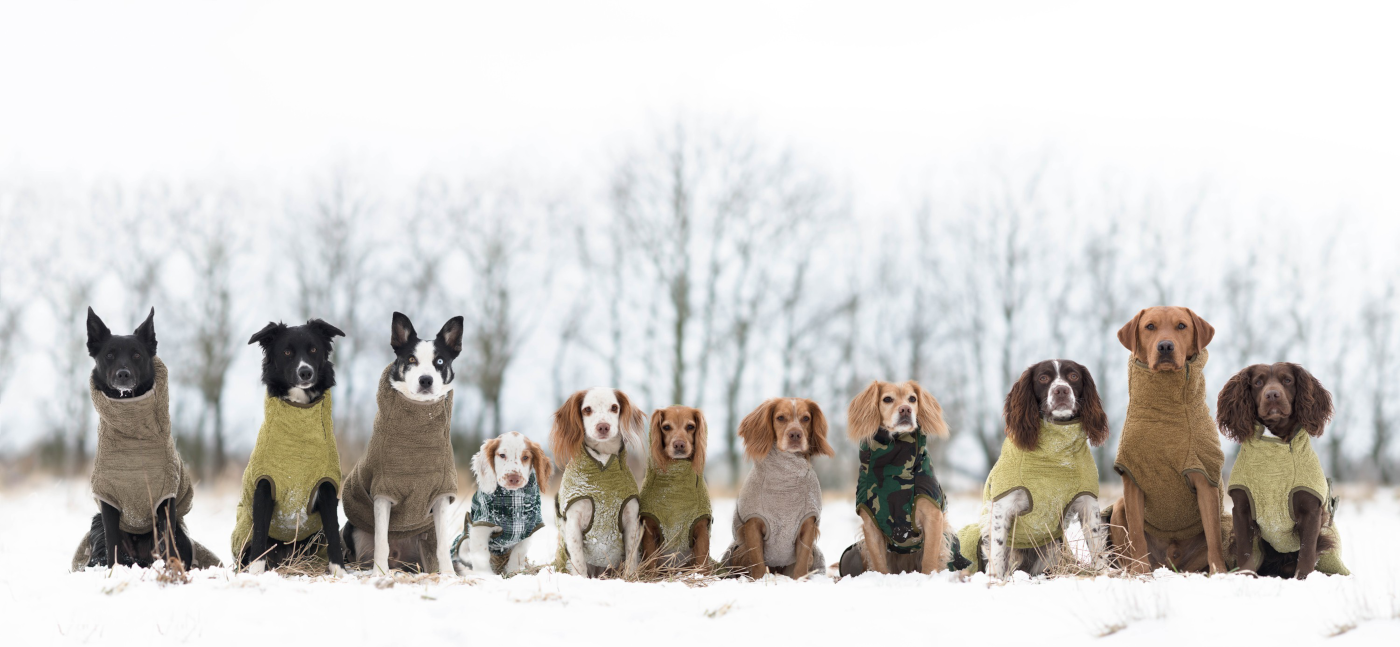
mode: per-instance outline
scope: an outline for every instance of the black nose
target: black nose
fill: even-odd
[[[298,379],[304,382],[309,382],[313,379],[315,374],[313,369],[308,366],[300,366],[297,371]]]
[[[1157,349],[1159,353],[1173,353],[1175,347],[1174,342],[1167,340],[1157,343]]]
[[[1277,390],[1270,390],[1266,391],[1264,395],[1266,400],[1270,401],[1277,400],[1281,398],[1281,392]]]
[[[430,388],[433,383],[433,378],[428,375],[424,375],[419,377],[419,383],[420,387],[425,388]]]
[[[116,379],[130,379],[131,375],[130,371],[126,369],[119,369],[115,375]]]

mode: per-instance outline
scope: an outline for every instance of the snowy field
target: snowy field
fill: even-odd
[[[161,585],[149,569],[67,573],[70,557],[94,510],[86,483],[50,483],[0,492],[0,644],[236,645],[485,644],[595,644],[657,640],[668,645],[751,644],[763,637],[822,645],[872,643],[870,631],[887,632],[900,643],[935,644],[945,641],[1058,645],[1102,636],[1109,643],[1139,645],[1272,644],[1400,644],[1400,557],[1392,543],[1400,534],[1400,493],[1390,490],[1347,492],[1338,516],[1352,578],[1315,576],[1305,582],[1177,575],[1161,571],[1149,579],[1022,579],[1003,586],[975,578],[866,575],[837,582],[822,576],[809,581],[721,582],[702,587],[589,580],[546,572],[533,576],[410,583],[361,575],[341,580],[242,575],[224,568],[201,571],[187,585]],[[189,525],[194,536],[227,559],[236,492],[199,489]],[[856,519],[849,500],[828,499],[820,542],[830,564],[855,537]],[[716,501],[715,555],[728,543],[732,501]],[[532,556],[537,563],[551,559],[555,544],[553,527],[539,532]],[[975,515],[976,501],[955,496],[950,515],[959,525]],[[867,620],[882,617],[879,628]]]

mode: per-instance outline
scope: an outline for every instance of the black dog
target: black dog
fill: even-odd
[[[88,350],[96,365],[92,373],[92,384],[106,397],[116,400],[141,398],[155,387],[157,341],[153,323],[154,309],[132,335],[114,335],[90,307],[87,314]],[[156,554],[177,555],[186,566],[192,563],[192,544],[180,521],[172,518],[177,500],[168,497],[157,505],[153,531],[145,533],[129,533],[120,529],[122,511],[105,501],[100,502],[100,512],[93,517],[89,536],[90,550],[89,567],[99,566],[104,567],[115,564],[149,566]],[[104,449],[99,439],[99,453]]]
[[[330,358],[333,347],[333,337],[345,335],[340,329],[319,319],[312,319],[304,325],[290,327],[281,323],[270,323],[251,337],[248,344],[260,344],[263,351],[262,380],[270,397],[301,405],[316,403],[335,383],[334,368]],[[261,562],[274,566],[293,554],[295,544],[283,542],[269,536],[269,530],[274,513],[274,500],[271,481],[264,479],[259,481],[254,491],[252,503],[252,530],[246,550],[236,556],[238,563],[245,567],[254,562]],[[344,559],[339,532],[338,510],[339,500],[335,483],[323,482],[316,488],[314,508],[320,516],[332,571],[343,571]]]

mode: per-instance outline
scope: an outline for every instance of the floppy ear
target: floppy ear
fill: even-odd
[[[550,435],[550,442],[552,451],[561,468],[567,467],[582,446],[585,434],[581,409],[585,393],[581,390],[570,396],[566,401],[554,414],[554,420]]]
[[[916,413],[916,420],[922,432],[926,435],[931,434],[941,438],[947,438],[949,434],[947,425],[942,415],[942,409],[936,398],[921,387],[917,382],[910,380],[905,385],[912,387],[916,394],[918,405]]]
[[[738,434],[744,441],[746,455],[755,462],[763,460],[772,449],[776,441],[776,433],[772,426],[771,419],[771,411],[777,399],[770,399],[763,403],[749,414],[741,421]]]
[[[328,323],[321,319],[312,319],[307,321],[306,325],[311,329],[325,338],[328,343],[333,343],[333,338],[338,336],[342,338],[346,334],[336,327]]]
[[[1193,341],[1194,349],[1187,356],[1188,358],[1198,353],[1205,348],[1213,338],[1215,331],[1214,327],[1188,308],[1186,310],[1192,320],[1194,333]]]
[[[1252,367],[1246,367],[1230,378],[1218,394],[1216,419],[1219,430],[1222,434],[1238,443],[1242,443],[1252,435],[1257,414],[1257,404],[1253,395],[1249,378]]]
[[[874,381],[860,394],[854,398],[848,408],[848,437],[858,445],[869,440],[877,433],[882,423],[879,406],[880,381]]]
[[[392,315],[390,344],[392,348],[397,349],[406,344],[412,338],[417,335],[410,320],[404,314],[395,311]]]
[[[90,306],[87,312],[86,328],[88,336],[87,345],[88,351],[90,356],[94,357],[100,352],[103,345],[110,339],[111,335],[110,331]]]
[[[649,438],[651,461],[656,467],[661,468],[669,466],[672,459],[665,450],[665,440],[662,428],[663,420],[663,409],[657,409],[650,415],[650,429]]]
[[[700,409],[695,409],[697,420],[697,427],[694,438],[692,461],[693,471],[699,476],[703,477],[704,473],[707,451],[707,438],[708,434],[706,417]]]
[[[1297,378],[1297,396],[1293,411],[1301,426],[1313,437],[1320,437],[1333,414],[1332,400],[1331,395],[1314,376],[1300,365],[1289,363]]]
[[[454,359],[462,350],[463,331],[464,327],[464,318],[461,316],[456,316],[446,322],[439,332],[437,338],[442,340],[445,345],[452,350]]]
[[[545,489],[549,483],[552,476],[553,467],[543,448],[539,443],[527,438],[526,437],[525,442],[531,454],[530,464],[537,477],[537,484],[541,490]]]
[[[154,308],[152,307],[146,319],[134,330],[134,336],[146,346],[149,355],[153,356],[157,354],[157,342],[153,319],[154,317]]]
[[[288,326],[279,322],[269,322],[265,327],[251,336],[248,342],[249,345],[256,343],[265,345],[276,335],[286,330]]]
[[[1003,412],[1006,427],[1005,432],[1015,446],[1026,451],[1034,450],[1038,445],[1042,417],[1032,382],[1032,368],[1027,368],[1014,385],[1004,401]]]
[[[476,481],[477,491],[491,492],[498,488],[497,475],[494,469],[494,458],[501,442],[499,438],[486,441],[473,458],[471,466]]]
[[[1104,410],[1094,381],[1088,369],[1081,364],[1080,368],[1083,378],[1082,387],[1084,396],[1079,406],[1081,426],[1084,430],[1091,446],[1098,447],[1103,445],[1110,433],[1107,416]]]
[[[632,404],[627,395],[618,389],[614,389],[615,396],[619,404],[619,422],[624,442],[630,453],[637,454],[643,451],[643,435],[647,427],[647,415]]]
[[[807,458],[818,455],[827,456],[834,456],[834,450],[827,440],[828,428],[827,420],[817,403],[809,399],[803,400],[810,405],[812,431]],[[770,435],[776,442],[776,432]]]
[[[1146,310],[1140,310],[1129,322],[1118,331],[1117,336],[1121,344],[1128,350],[1136,356],[1139,344],[1138,339],[1138,329],[1140,321]]]

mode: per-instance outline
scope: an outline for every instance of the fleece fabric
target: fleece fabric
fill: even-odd
[[[801,524],[808,518],[816,518],[819,523],[822,508],[821,491],[817,476],[808,459],[800,455],[784,451],[772,450],[763,460],[757,461],[743,483],[735,509],[732,526],[735,540],[726,551],[722,561],[727,565],[731,565],[743,524],[753,518],[763,519],[765,527],[763,550],[766,564],[771,568],[787,568],[796,562],[795,544]],[[825,570],[825,560],[819,548],[814,545],[811,572]],[[806,574],[794,573],[794,578]]]
[[[593,513],[588,527],[583,530],[584,562],[590,566],[614,567],[623,563],[625,550],[622,522],[622,508],[630,501],[639,497],[636,480],[627,464],[627,452],[624,448],[609,458],[607,464],[602,464],[586,449],[580,451],[578,456],[565,467],[556,501],[556,528],[563,528],[567,510],[575,501],[586,500],[592,501]],[[561,531],[558,535],[558,546],[554,567],[556,571],[566,572],[569,560],[565,543],[565,533]]]
[[[1288,442],[1266,433],[1264,425],[1256,424],[1253,435],[1242,443],[1232,470],[1227,492],[1242,491],[1248,496],[1260,536],[1277,551],[1283,553],[1298,552],[1302,543],[1294,528],[1295,522],[1291,502],[1294,494],[1301,491],[1316,497],[1331,513],[1330,485],[1325,476],[1319,459],[1311,445],[1311,438],[1305,429],[1298,430]],[[1318,570],[1331,574],[1349,574],[1340,557],[1340,541],[1335,548],[1319,557]],[[1330,522],[1322,531],[1338,539],[1335,529]],[[1254,554],[1257,560],[1263,556],[1257,549]]]
[[[174,520],[178,522],[189,512],[192,504],[192,477],[181,459],[170,431],[168,370],[159,358],[153,358],[155,381],[152,389],[139,397],[127,399],[111,399],[99,390],[95,381],[90,379],[91,399],[99,417],[98,444],[91,480],[95,501],[111,505],[121,512],[120,529],[128,533],[141,534],[152,532],[155,508],[167,499],[174,499]]]
[[[241,554],[252,533],[252,513],[254,493],[259,483],[265,480],[270,483],[274,502],[273,514],[268,532],[270,538],[286,543],[305,541],[322,530],[322,518],[313,508],[316,494],[322,483],[331,483],[339,494],[341,481],[341,470],[332,421],[332,393],[328,391],[316,401],[305,405],[288,402],[282,398],[267,396],[264,401],[264,419],[242,480],[242,496],[237,508],[235,527],[231,538],[233,555]]]
[[[345,478],[342,498],[347,520],[358,529],[373,534],[375,530],[373,507],[375,498],[384,497],[392,502],[388,533],[390,542],[422,535],[424,553],[431,562],[437,551],[431,505],[444,495],[455,501],[457,490],[456,466],[450,436],[453,393],[427,403],[410,399],[390,386],[391,364],[382,372],[376,395],[377,411],[368,448],[365,454]]]
[[[707,487],[704,477],[695,473],[692,460],[673,460],[664,468],[650,462],[641,488],[639,516],[655,520],[661,529],[660,554],[667,557],[680,554],[689,556],[691,530],[696,521],[703,519],[709,524],[713,521],[711,505]]]
[[[983,506],[980,518],[988,515],[992,503],[1016,490],[1025,490],[1030,497],[1031,509],[1016,518],[1013,525],[1012,546],[1018,549],[1036,548],[1062,537],[1062,519],[1072,500],[1083,494],[1098,496],[1098,472],[1079,420],[1062,423],[1042,420],[1039,441],[1035,450],[1021,450],[1009,438],[1004,440],[1000,457],[989,475],[984,487]]]
[[[1187,475],[1194,472],[1200,473],[1219,490],[1223,504],[1224,489],[1220,487],[1223,459],[1218,432],[1207,405],[1203,371],[1208,361],[1208,351],[1202,350],[1195,358],[1189,359],[1182,370],[1155,372],[1134,358],[1129,365],[1129,403],[1115,464],[1116,471],[1131,477],[1145,495],[1145,531],[1161,539],[1172,540],[1192,537],[1204,531],[1196,496]]]
[[[191,537],[192,557],[192,563],[186,568],[199,569],[223,566],[221,560],[210,550]],[[75,572],[86,569],[91,559],[91,531],[83,535],[70,563],[70,571]],[[189,535],[187,526],[182,523],[187,537]]]
[[[925,435],[918,429],[911,433],[894,434],[881,427],[873,437],[861,444],[859,454],[859,470],[856,493],[857,511],[867,513],[885,536],[888,551],[904,554],[920,551],[924,543],[924,535],[914,516],[915,502],[921,498],[927,499],[941,510],[946,512],[946,497],[934,473]]]

